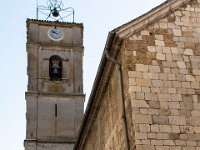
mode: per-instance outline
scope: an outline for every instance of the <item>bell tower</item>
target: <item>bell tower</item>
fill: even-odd
[[[33,20],[27,19],[27,53],[28,65],[27,69],[28,79],[28,87],[25,96],[27,106],[26,113],[27,126],[26,129],[26,138],[24,142],[25,150],[72,150],[73,148],[82,119],[83,115],[83,107],[85,96],[83,93],[83,74],[82,65],[84,49],[83,44],[83,25],[81,24],[60,22],[56,21],[47,21]]]

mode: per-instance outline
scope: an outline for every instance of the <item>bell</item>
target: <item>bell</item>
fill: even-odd
[[[52,12],[52,14],[54,17],[58,17],[59,16],[59,12],[55,7]]]
[[[53,73],[54,76],[58,76],[59,75],[58,68],[54,68],[52,73]]]

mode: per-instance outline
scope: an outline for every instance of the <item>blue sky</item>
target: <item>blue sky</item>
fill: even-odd
[[[25,139],[26,125],[25,114],[26,106],[24,95],[27,85],[27,79],[26,70],[27,66],[26,45],[26,18],[36,18],[36,0],[26,0],[8,1],[4,0],[1,4],[0,43],[1,57],[0,61],[1,67],[0,79],[1,103],[0,113],[1,117],[0,128],[1,132],[0,141],[1,150],[23,150],[23,140]],[[82,23],[84,24],[84,44],[85,48],[84,57],[84,90],[88,99],[96,73],[105,43],[108,32],[121,25],[143,14],[164,1],[165,0],[122,0],[103,0],[99,1],[89,0],[62,0],[66,7],[72,6],[75,10],[75,22]],[[45,4],[47,0],[41,0],[40,3]]]

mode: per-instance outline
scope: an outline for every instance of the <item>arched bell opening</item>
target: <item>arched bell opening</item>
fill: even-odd
[[[49,62],[49,73],[50,81],[61,81],[62,79],[62,61],[60,57],[56,55],[54,55],[50,57]]]

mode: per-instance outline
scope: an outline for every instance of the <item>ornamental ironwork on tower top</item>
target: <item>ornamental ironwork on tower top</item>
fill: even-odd
[[[62,0],[48,0],[46,4],[46,6],[42,5],[41,6],[39,0],[37,0],[37,8],[36,12],[37,10],[36,17],[38,19],[42,19],[52,21],[60,21],[62,22],[72,20],[69,22],[74,22],[74,9],[71,7],[69,7],[65,8],[63,3]]]

